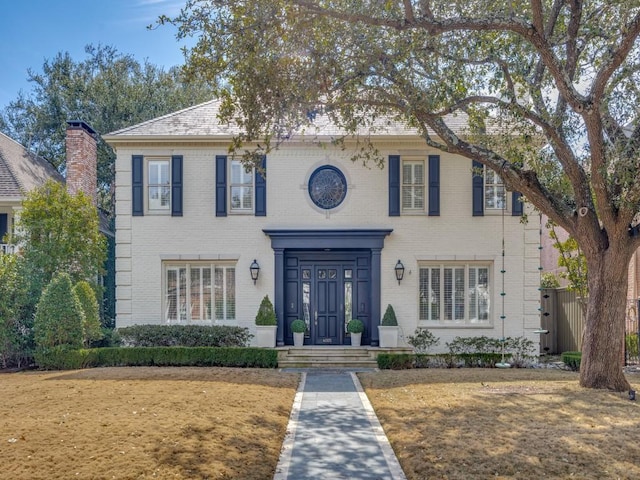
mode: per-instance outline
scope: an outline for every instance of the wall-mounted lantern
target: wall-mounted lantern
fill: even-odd
[[[396,277],[396,278],[397,279],[399,286],[404,276],[405,268],[401,261],[399,259],[398,261],[394,268]]]
[[[253,281],[254,285],[255,285],[258,278],[259,277],[260,267],[256,260],[255,258],[250,266],[250,270],[251,278]]]

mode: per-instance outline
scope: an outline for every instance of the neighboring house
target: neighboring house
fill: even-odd
[[[90,197],[95,205],[97,194],[97,155],[96,132],[83,121],[68,121],[66,132],[66,179],[46,160],[31,152],[21,145],[0,132],[0,253],[14,253],[17,247],[11,243],[11,234],[20,211],[25,194],[52,179],[66,184],[67,190],[74,195],[81,190]],[[103,306],[108,313],[116,309],[112,306],[114,294],[112,285],[114,273],[109,270],[103,280],[105,288]],[[99,210],[100,230],[112,244],[114,235],[106,215]]]
[[[254,330],[254,318],[263,295],[268,295],[274,302],[278,320],[277,345],[292,344],[291,321],[301,317],[310,327],[306,343],[314,345],[350,344],[344,325],[352,317],[365,322],[363,345],[378,345],[378,326],[387,303],[394,306],[405,341],[418,327],[427,328],[441,339],[441,349],[456,336],[502,337],[502,315],[505,336],[524,336],[539,343],[539,225],[521,222],[522,204],[491,171],[477,177],[472,161],[427,147],[415,131],[393,122],[380,122],[380,130],[367,132],[386,161],[383,169],[350,161],[350,142],[344,150],[330,143],[341,133],[328,123],[312,133],[294,135],[264,159],[261,171],[248,171],[227,153],[238,127],[217,122],[219,102],[212,101],[111,133],[103,137],[116,151],[116,325],[155,324],[236,325]],[[254,282],[249,268],[259,266],[259,278]],[[396,267],[404,269],[401,282],[396,277]]]
[[[0,132],[0,253],[13,253],[15,247],[11,242],[11,234],[25,194],[35,188],[42,186],[49,178],[64,183],[64,179],[59,173],[48,161],[31,152],[21,145],[4,134]]]

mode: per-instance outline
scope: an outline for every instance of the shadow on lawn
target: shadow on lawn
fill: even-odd
[[[123,381],[203,381],[222,382],[243,385],[249,384],[254,385],[262,385],[272,387],[295,388],[299,382],[300,374],[296,373],[287,373],[272,369],[233,368],[225,367],[106,367],[62,372],[50,372],[53,374],[46,380],[100,380]]]
[[[273,476],[275,469],[277,458],[271,450],[268,440],[261,436],[248,437],[222,429],[212,420],[210,424],[188,425],[183,427],[178,437],[168,442],[162,440],[152,451],[161,471],[173,471],[182,476],[178,478],[203,478],[261,480]],[[277,430],[281,427],[275,423],[266,422],[262,417],[255,416],[249,421],[269,430]],[[216,438],[219,443],[224,443],[226,447],[224,456],[216,455],[215,449],[205,447],[211,444],[211,438]]]
[[[539,381],[531,383],[527,374],[516,371],[501,373],[482,370],[471,370],[455,376],[448,387],[442,378],[423,375],[425,382],[419,382],[419,375],[393,380],[394,387],[381,388],[373,377],[365,377],[365,387],[388,436],[409,479],[441,478],[456,479],[481,478],[574,478],[591,479],[614,478],[640,478],[640,446],[635,440],[640,423],[640,408],[636,402],[630,402],[627,395],[582,389],[577,384],[577,378],[552,375],[534,376]]]

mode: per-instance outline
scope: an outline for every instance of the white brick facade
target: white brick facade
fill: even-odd
[[[440,348],[456,336],[478,336],[501,337],[502,241],[504,231],[505,249],[504,300],[505,336],[525,336],[538,344],[539,336],[533,332],[539,325],[539,223],[522,224],[520,216],[511,216],[510,209],[505,215],[485,213],[482,217],[472,217],[471,160],[428,149],[417,137],[381,138],[376,144],[383,157],[410,151],[412,158],[440,154],[440,216],[412,215],[389,216],[389,193],[388,170],[351,162],[348,151],[299,141],[291,142],[267,156],[267,216],[229,214],[225,217],[215,216],[215,156],[227,154],[228,138],[218,142],[210,138],[198,143],[181,137],[174,140],[166,136],[156,143],[118,136],[117,132],[106,139],[117,149],[116,174],[116,267],[117,327],[146,323],[163,323],[163,260],[226,260],[235,265],[236,320],[228,323],[254,330],[254,318],[261,300],[267,293],[273,301],[275,295],[274,272],[276,266],[270,238],[262,230],[285,229],[311,230],[392,229],[384,241],[380,259],[380,298],[371,298],[383,313],[388,303],[393,305],[401,328],[403,341],[419,326],[427,327],[441,339]],[[462,324],[435,325],[419,320],[419,265],[434,261],[451,262],[482,262],[490,265],[490,321],[477,327]],[[183,216],[155,215],[132,216],[132,159],[134,155],[165,157],[181,155],[183,159]],[[329,213],[317,208],[309,198],[307,181],[317,167],[327,164],[340,168],[348,181],[348,190],[344,203]],[[260,263],[260,276],[255,286],[250,277],[249,267],[254,258]],[[394,267],[399,258],[405,265],[405,274],[400,286],[395,278]]]

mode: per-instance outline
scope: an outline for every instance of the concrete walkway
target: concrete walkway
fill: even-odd
[[[302,480],[311,479],[338,480],[342,479],[365,480],[407,480],[376,416],[355,374],[347,371],[321,371],[308,370],[302,372],[302,379],[295,399],[274,480]]]

